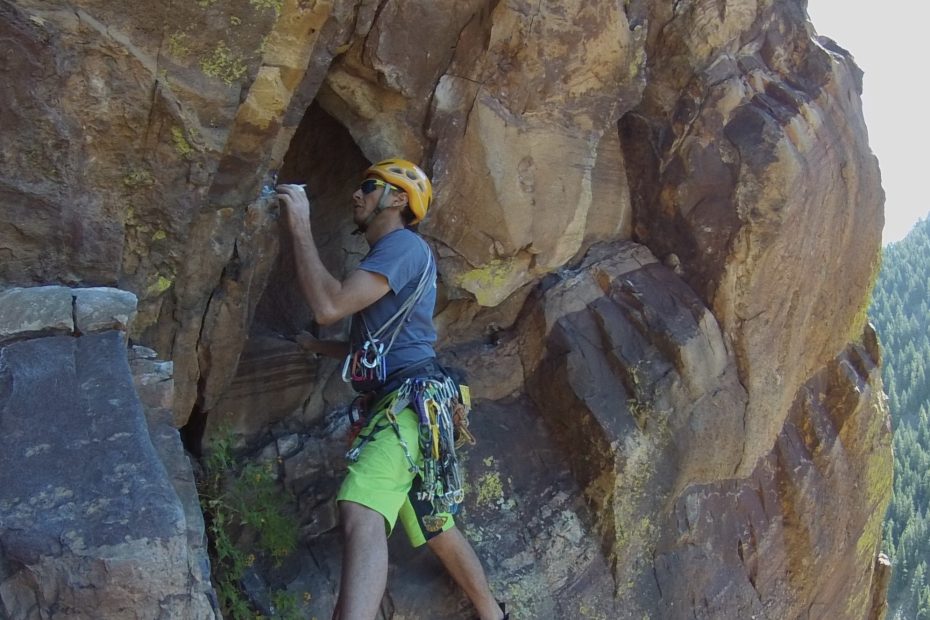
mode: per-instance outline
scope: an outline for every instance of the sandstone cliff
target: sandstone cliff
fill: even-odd
[[[338,544],[331,497],[340,472],[339,409],[349,397],[332,364],[302,355],[292,336],[315,326],[294,285],[290,253],[272,201],[258,196],[274,170],[282,181],[306,181],[314,197],[313,232],[333,273],[346,274],[365,251],[352,229],[347,199],[366,163],[396,153],[421,162],[437,186],[435,207],[420,228],[440,259],[440,355],[469,371],[478,402],[474,424],[480,439],[466,466],[473,491],[463,521],[502,597],[524,618],[703,617],[879,617],[885,600],[878,544],[891,478],[890,435],[874,337],[864,320],[880,244],[883,198],[860,107],[861,74],[847,51],[815,33],[801,0],[709,0],[600,2],[199,0],[190,3],[0,2],[0,60],[6,86],[0,94],[0,281],[6,286],[113,286],[138,296],[138,313],[127,335],[173,363],[172,424],[183,429],[191,449],[230,425],[248,458],[280,461],[280,482],[298,495],[304,549],[267,579],[311,595],[302,612],[324,617],[332,601]],[[396,541],[385,616],[398,618],[470,617],[433,561]],[[55,599],[28,581],[44,556],[21,543],[22,497],[13,493],[0,504],[0,610],[15,617]],[[22,327],[0,338],[0,424],[18,415],[15,362],[27,347],[85,347],[83,334],[57,335]],[[151,538],[173,542],[184,520],[176,519]],[[75,602],[68,617],[96,617]],[[141,606],[136,617],[159,617],[159,610]]]

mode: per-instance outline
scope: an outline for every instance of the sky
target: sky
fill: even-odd
[[[927,35],[921,0],[886,0],[880,3],[857,0],[808,0],[808,12],[817,34],[826,35],[851,52],[858,66],[864,71],[863,108],[871,148],[878,158],[886,197],[883,244],[902,239],[918,220],[926,217],[930,209],[925,180],[930,177],[926,164],[930,159],[925,149],[930,142],[930,112],[927,108],[930,97],[930,82],[925,77],[925,67]]]

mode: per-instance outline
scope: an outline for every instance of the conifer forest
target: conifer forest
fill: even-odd
[[[930,218],[918,223],[906,238],[883,248],[882,265],[873,295],[870,317],[878,333],[883,352],[883,377],[892,418],[894,458],[894,493],[885,521],[884,546],[893,563],[892,581],[889,592],[889,619],[930,619],[930,511],[930,367],[930,233]]]

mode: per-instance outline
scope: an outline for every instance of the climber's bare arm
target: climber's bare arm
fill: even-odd
[[[322,325],[332,324],[371,305],[390,290],[387,279],[383,275],[356,269],[342,282],[335,278],[322,263],[312,234],[309,216],[309,202],[305,193],[296,185],[280,185],[278,189],[282,207],[294,244],[295,262],[299,286],[304,297],[313,312],[315,320]]]

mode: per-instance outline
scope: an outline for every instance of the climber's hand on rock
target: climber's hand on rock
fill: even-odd
[[[349,346],[346,342],[327,340],[321,340],[306,331],[300,331],[294,338],[298,345],[307,352],[334,358],[341,359],[345,357],[348,353]]]
[[[321,341],[307,331],[300,331],[295,337],[297,344],[303,349],[312,353],[319,353],[318,348]]]
[[[281,184],[276,187],[277,195],[289,227],[291,230],[295,230],[302,225],[309,225],[310,209],[309,199],[303,186],[294,184]]]

